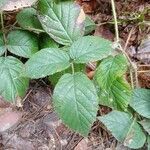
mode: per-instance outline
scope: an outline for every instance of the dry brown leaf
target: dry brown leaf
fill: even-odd
[[[115,36],[114,35],[109,29],[110,28],[108,28],[104,26],[97,26],[95,30],[94,36],[99,36],[109,40],[113,41]]]
[[[3,109],[3,111],[0,111],[0,123],[1,121],[0,126],[0,132],[2,132],[10,128],[16,124],[17,124],[20,119],[21,119],[22,115],[22,114],[23,113],[14,111],[10,108],[6,108],[8,109]]]
[[[87,138],[83,138],[85,139],[81,140],[75,148],[75,150],[87,150],[88,148],[88,139]]]
[[[77,19],[77,24],[79,25],[83,23],[85,19],[85,17],[86,17],[84,12],[82,8],[80,12],[80,13]]]
[[[25,7],[29,7],[37,1],[38,0],[7,0],[7,2],[2,8],[1,6],[1,10],[6,11],[11,11],[19,9]]]
[[[89,79],[93,79],[95,72],[96,71],[91,71],[87,73],[87,75]]]
[[[84,12],[89,14],[93,13],[96,9],[98,2],[95,0],[76,0],[76,1],[79,5],[83,7]]]
[[[147,38],[144,39],[138,48],[137,54],[135,54],[135,57],[139,60],[145,64],[149,64],[150,62],[150,35],[147,35]]]

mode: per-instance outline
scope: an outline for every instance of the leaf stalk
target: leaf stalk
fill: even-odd
[[[75,73],[73,61],[71,64],[72,72],[73,75]]]

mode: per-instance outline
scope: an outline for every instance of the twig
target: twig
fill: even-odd
[[[24,102],[26,100],[33,90],[32,88],[26,95],[23,99],[22,102]]]
[[[114,24],[114,21],[105,21],[107,22],[102,22],[95,25],[97,26],[101,26],[107,24]],[[121,24],[121,22],[118,22],[118,24]]]
[[[135,74],[136,87],[138,87],[138,77],[137,68],[136,64],[133,63],[128,55],[124,50],[120,44],[119,45],[119,50],[125,55],[128,60],[128,61],[130,64],[130,70],[133,70]]]
[[[150,67],[150,64],[140,64],[137,66],[142,67]]]
[[[138,75],[137,68],[135,71],[135,77],[136,87],[139,87]]]
[[[150,70],[143,70],[141,71],[136,71],[139,73],[150,73]]]
[[[127,53],[126,54],[125,48],[128,46],[125,46],[124,50],[119,42],[119,33],[118,26],[117,17],[116,13],[114,0],[111,0],[112,10],[115,23],[115,27],[116,39],[116,44],[118,47],[117,48],[125,55],[128,60],[129,64],[130,62],[130,69],[131,69],[130,73],[133,69],[135,73],[136,85],[137,87],[138,85],[138,80],[137,67],[131,60]],[[130,31],[129,36],[127,40],[126,45],[127,45],[130,38],[132,31],[131,33]],[[132,76],[131,78],[133,78]]]
[[[96,69],[96,65],[91,62],[90,61],[87,65],[88,67],[94,71]]]
[[[130,31],[127,39],[124,47],[124,51],[126,51],[129,41],[133,32],[135,28],[133,26],[132,29]]]
[[[126,52],[127,47],[130,40],[132,34],[134,30],[133,26],[132,29],[130,31],[127,39],[124,47],[124,52]],[[134,85],[133,76],[133,72],[131,67],[129,68],[130,72],[130,77],[131,85],[132,89],[134,89]]]
[[[118,26],[117,17],[116,13],[114,0],[111,0],[112,10],[114,19],[115,27],[116,41],[117,42],[119,42],[119,33]]]

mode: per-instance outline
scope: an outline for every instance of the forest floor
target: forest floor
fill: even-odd
[[[22,107],[16,107],[8,103],[4,102],[2,97],[0,97],[0,150],[74,150],[128,150],[115,140],[115,139],[106,129],[101,123],[95,122],[87,139],[73,132],[65,126],[57,116],[57,114],[55,113],[52,105],[51,96],[53,89],[49,82],[45,79],[40,80],[35,80],[31,81],[30,86],[26,95],[23,100]],[[150,0],[136,0],[130,1],[120,0],[116,1],[116,6],[119,25],[119,35],[122,42],[122,45],[126,47],[126,52],[131,59],[132,62],[136,63],[137,67],[138,76],[138,80],[140,87],[150,88],[150,73],[146,72],[150,69],[150,65],[148,65],[150,61],[150,23],[147,21],[150,21]],[[114,25],[110,1],[108,0],[77,0],[83,8],[86,14],[88,14],[94,21],[97,25],[95,31],[91,34],[98,36],[100,36],[113,41],[115,37]],[[9,24],[15,17],[12,12],[6,17],[5,24]],[[146,41],[144,46],[149,55],[145,55],[140,46],[142,41]],[[101,107],[99,111],[103,114],[107,113],[111,110],[105,107]],[[93,71],[88,69],[87,74],[90,76]]]

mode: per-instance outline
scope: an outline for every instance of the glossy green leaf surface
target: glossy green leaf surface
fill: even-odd
[[[6,100],[10,101],[14,101],[18,96],[20,97],[24,96],[25,93],[28,87],[29,81],[28,79],[21,76],[24,66],[21,61],[16,58],[10,56],[8,57],[0,57],[0,82],[1,80],[0,87],[0,95],[2,95]]]
[[[39,16],[40,17],[38,17],[41,23],[43,28],[54,40],[60,44],[64,45],[68,45],[72,44],[72,42],[76,40],[82,35],[83,35],[84,30],[83,32],[84,27],[83,22],[79,17],[79,16],[81,9],[79,5],[74,3],[75,2],[67,1],[59,2],[57,3],[51,0],[39,0],[38,6]]]
[[[130,106],[141,115],[147,118],[150,118],[150,91],[149,89],[145,89],[139,88],[140,89],[135,89],[133,94],[132,99],[130,103]]]
[[[54,102],[54,106],[59,116],[63,121],[64,123],[77,132],[85,136],[87,136],[91,127],[93,123],[96,119],[98,100],[97,94],[95,88],[93,84],[87,77],[87,76],[82,73],[77,73],[73,74],[66,74],[61,77],[56,86],[54,90],[53,100]]]
[[[146,137],[142,130],[140,126],[136,121],[136,120],[129,115],[129,114],[122,112],[116,111],[112,111],[112,112],[108,114],[101,117],[99,117],[99,120],[106,126],[108,130],[110,130],[112,134],[118,141],[123,142],[124,145],[129,147],[130,148],[136,149],[141,148],[144,144],[146,140]]]
[[[26,62],[25,67],[26,73],[28,77],[37,79],[38,78],[46,77],[47,75],[51,75],[53,74],[61,71],[64,70],[70,66],[69,57],[67,53],[57,48],[46,48],[41,50],[35,54]]]
[[[7,39],[7,47],[10,52],[14,54],[22,57],[29,58],[35,53],[38,51],[38,40],[37,36],[27,31],[17,30],[13,30],[15,31],[12,31],[8,34]]]
[[[113,44],[109,41],[105,39],[99,37],[93,36],[84,36],[73,43],[70,49],[70,55],[72,59],[73,59],[75,63],[87,63],[87,62],[100,60],[110,55],[111,55],[112,51],[111,44]]]

